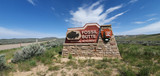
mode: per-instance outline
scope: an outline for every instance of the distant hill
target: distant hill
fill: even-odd
[[[160,34],[153,34],[149,35],[127,35],[115,36],[117,43],[124,44],[136,44],[149,45],[154,45],[158,46],[156,45],[160,46]]]
[[[116,40],[125,40],[129,41],[127,40],[140,41],[160,41],[160,33],[158,34],[144,35],[145,34],[141,35],[123,35],[115,36],[116,38]]]
[[[58,40],[56,39],[60,40],[64,40],[64,38],[48,37],[44,38],[19,38],[7,39],[0,39],[0,45],[11,44],[25,43],[37,42],[36,41],[36,39],[38,39],[39,42],[44,41],[56,40],[54,39]]]
[[[133,44],[131,43],[136,44],[134,43],[143,44],[149,43],[152,44],[156,44],[160,45],[160,33],[158,34],[144,35],[145,34],[139,35],[121,35],[115,36],[116,39],[118,43],[130,43]],[[63,43],[65,39],[63,38],[50,37],[46,37],[46,38],[20,38],[6,39],[0,39],[0,45],[9,44],[25,43],[37,42],[36,41],[36,39],[38,39],[39,42],[44,41],[46,41],[55,40],[55,39],[59,41],[63,41]]]

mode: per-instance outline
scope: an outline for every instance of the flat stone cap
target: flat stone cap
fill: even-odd
[[[101,27],[111,27],[111,25],[101,25]]]

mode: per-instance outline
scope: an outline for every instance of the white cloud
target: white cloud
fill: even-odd
[[[98,1],[92,4],[92,5],[88,7],[84,6],[78,8],[78,10],[74,12],[75,11],[70,11],[70,13],[72,16],[73,17],[69,19],[69,22],[77,26],[82,26],[86,23],[96,23],[103,24],[108,23],[112,21],[118,17],[124,14],[126,12],[119,13],[109,18],[108,19],[108,15],[112,12],[114,12],[114,11],[119,9],[123,7],[123,6],[122,4],[114,7],[112,7],[106,10],[102,7],[104,6],[100,4],[100,1]]]
[[[146,16],[151,17],[158,15],[155,13],[150,14],[146,15]]]
[[[137,21],[133,23],[137,24],[141,24],[151,21],[156,20],[156,18],[151,18],[145,21]]]
[[[160,21],[153,23],[143,27],[135,29],[128,31],[120,33],[118,34],[123,35],[131,35],[144,34],[151,34],[160,33]]]
[[[134,3],[138,1],[139,0],[130,0],[129,3]]]
[[[150,21],[156,20],[156,18],[150,18],[152,19],[148,19],[147,22]]]
[[[36,5],[34,1],[35,0],[26,0],[33,5]]]
[[[143,21],[145,22],[142,21],[137,21],[133,23],[138,24],[142,24],[147,22]]]
[[[125,12],[121,12],[123,13],[120,13],[110,18],[105,20],[104,23],[108,23],[115,19],[119,16],[123,15]]]
[[[37,38],[50,37],[60,37],[57,35],[51,34],[41,33],[33,31],[21,31],[9,29],[2,27],[0,27],[0,39],[7,38]]]

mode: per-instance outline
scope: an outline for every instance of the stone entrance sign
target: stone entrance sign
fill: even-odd
[[[70,53],[72,56],[85,57],[104,57],[117,58],[121,58],[117,45],[116,40],[115,40],[111,26],[112,25],[102,25],[100,26],[99,24],[95,23],[89,23],[85,25],[83,26],[85,27],[77,28],[70,28],[67,30],[65,43],[63,45],[62,55],[64,56],[68,56]]]

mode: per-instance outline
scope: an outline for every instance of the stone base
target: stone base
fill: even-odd
[[[68,56],[70,53],[72,56],[79,57],[102,57],[117,58],[121,58],[117,45],[116,41],[115,41],[114,37],[110,39],[112,40],[108,41],[110,42],[104,43],[102,40],[100,36],[99,39],[98,43],[64,43],[63,46],[62,55],[64,56]]]

